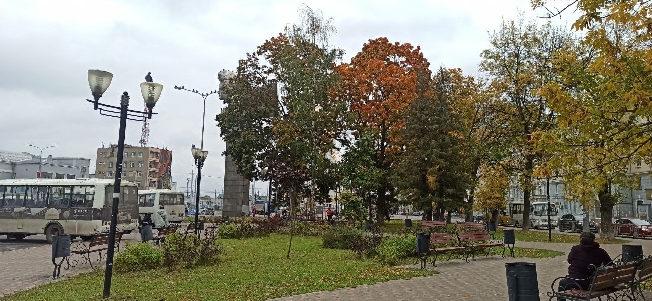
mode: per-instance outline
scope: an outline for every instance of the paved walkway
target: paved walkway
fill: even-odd
[[[536,263],[541,300],[547,300],[545,293],[550,291],[550,284],[554,278],[565,275],[567,270],[566,256],[545,259],[511,258],[503,259],[498,256],[478,258],[478,260],[468,263],[458,260],[439,262],[436,268],[429,264],[427,268],[437,270],[439,274],[427,277],[420,277],[407,280],[398,280],[331,291],[317,292],[275,299],[279,301],[304,300],[372,300],[376,301],[419,300],[496,300],[503,301],[508,299],[505,272],[505,263],[521,261]],[[25,249],[0,252],[0,297],[50,282],[53,267],[50,257],[51,247],[46,245]],[[568,252],[573,244],[516,242],[518,247],[542,248]],[[66,271],[62,269],[62,279],[91,270],[86,265]],[[630,244],[641,244],[645,254],[652,254],[652,240],[635,240]],[[602,245],[614,257],[621,253],[621,245]],[[125,237],[126,242],[136,238]],[[410,267],[418,269],[418,264]],[[652,294],[645,297],[652,298]]]
[[[501,301],[508,300],[505,267],[505,263],[512,262],[531,262],[536,264],[541,300],[548,300],[546,293],[550,291],[550,283],[557,277],[566,275],[567,269],[566,256],[542,259],[521,258],[513,259],[504,259],[499,256],[479,258],[469,263],[459,260],[438,263],[438,267],[433,268],[429,263],[428,269],[437,270],[439,274],[427,277],[421,277],[408,280],[396,280],[370,285],[365,285],[353,288],[346,288],[333,291],[317,292],[276,299],[278,301],[314,300],[360,300],[387,301],[408,300],[412,301],[421,300],[455,301],[460,300],[492,300]],[[574,244],[517,242],[518,247],[540,248],[561,251],[567,253]],[[642,244],[644,253],[649,255],[652,251],[652,240],[635,240],[631,244]],[[613,258],[622,252],[621,245],[610,245],[603,246]],[[418,268],[418,264],[410,267]],[[652,298],[651,294],[645,298]]]
[[[87,264],[79,265],[68,270],[61,269],[61,278],[53,281],[52,274],[54,268],[51,258],[51,245],[46,245],[39,245],[30,248],[16,249],[0,253],[0,298],[7,295],[20,291],[26,290],[50,282],[58,281],[83,273],[91,271],[91,267]],[[136,239],[134,234],[124,236],[121,248],[122,249],[126,241]],[[90,258],[95,260],[95,256]]]

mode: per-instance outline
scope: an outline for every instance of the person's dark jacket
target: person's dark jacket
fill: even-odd
[[[154,224],[150,216],[149,215],[145,215],[145,217],[140,221],[140,225],[142,226],[149,225],[154,225]]]
[[[577,282],[582,286],[583,289],[587,289],[591,282],[590,277],[594,274],[594,269],[591,265],[597,267],[608,264],[612,261],[608,253],[603,249],[602,249],[598,243],[590,241],[582,240],[579,245],[573,246],[568,256],[567,260],[570,265],[568,269],[568,277],[576,279],[585,279],[587,280]]]

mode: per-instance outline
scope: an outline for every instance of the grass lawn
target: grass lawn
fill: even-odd
[[[548,233],[539,231],[524,231],[515,229],[514,233],[515,235],[516,241],[531,242],[548,242]],[[552,233],[551,238],[551,243],[572,243],[576,244],[579,243],[579,236],[566,234]],[[600,238],[596,238],[596,242],[603,244],[619,244],[628,243],[628,240],[619,239],[607,240]],[[502,240],[503,236],[503,229],[498,229],[496,233],[496,239]]]
[[[289,260],[285,258],[289,236],[275,234],[268,237],[239,240],[221,240],[225,253],[221,262],[217,265],[169,273],[164,269],[146,272],[138,272],[123,274],[114,274],[111,300],[263,300],[271,298],[380,282],[396,279],[405,279],[433,274],[428,271],[403,269],[383,266],[372,260],[357,260],[352,252],[343,250],[322,249],[320,237],[295,237],[293,241],[292,254]],[[35,288],[3,299],[8,301],[25,300],[100,300],[103,286],[103,271],[81,275],[70,279]]]

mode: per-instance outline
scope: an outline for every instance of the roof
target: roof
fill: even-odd
[[[0,185],[33,185],[36,183],[40,185],[80,185],[87,184],[85,185],[98,184],[113,184],[115,180],[111,179],[85,178],[79,178],[77,179],[14,179],[0,180]],[[123,180],[121,186],[134,186],[136,185],[128,181]]]
[[[0,161],[11,162],[19,162],[33,159],[34,156],[31,154],[23,152],[21,153],[17,152],[13,152],[0,150]]]

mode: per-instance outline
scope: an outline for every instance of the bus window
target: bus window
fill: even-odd
[[[31,186],[27,186],[25,207],[30,208],[43,208],[47,206],[47,187]]]
[[[3,187],[4,192],[2,194],[2,207],[9,208],[14,208],[23,207],[24,203],[25,196],[24,191],[24,187],[8,186]]]
[[[71,186],[52,186],[51,189],[50,198],[48,201],[48,207],[52,208],[61,209],[69,208],[71,204],[72,192]]]
[[[95,188],[94,186],[73,186],[72,195],[72,202],[71,207],[81,208],[85,208],[92,207],[94,198]]]
[[[160,203],[163,205],[180,205],[181,203],[181,201],[176,194],[161,194],[160,197]]]

